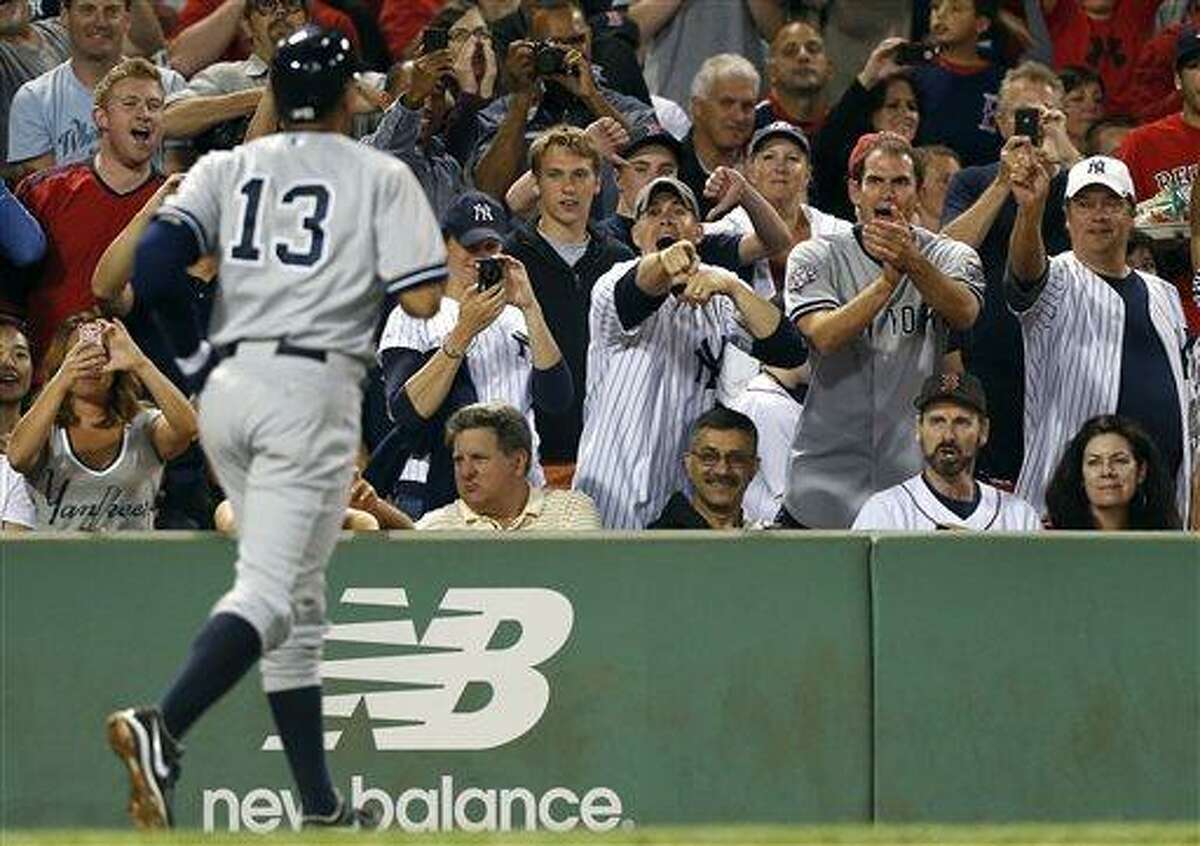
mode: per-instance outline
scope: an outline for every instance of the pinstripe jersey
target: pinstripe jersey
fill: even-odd
[[[368,362],[372,359],[372,337],[384,293],[445,276],[445,251],[440,229],[422,189],[407,167],[392,157],[331,132],[287,132],[261,138],[228,151],[207,153],[188,173],[178,193],[167,199],[157,216],[190,226],[203,253],[218,252],[220,284],[214,300],[209,337],[216,346],[249,339],[287,338],[293,344],[314,349],[339,351]]]
[[[1022,325],[1026,365],[1025,384],[1025,456],[1015,492],[1040,511],[1044,509],[1044,491],[1068,442],[1091,416],[1116,413],[1120,391],[1123,332],[1125,324],[1124,303],[1120,295],[1103,279],[1068,251],[1050,259],[1043,289],[1023,311],[1010,295],[1009,303]],[[1149,295],[1149,318],[1166,354],[1177,391],[1184,448],[1176,485],[1177,505],[1186,522],[1190,476],[1188,390],[1184,377],[1182,351],[1186,342],[1186,325],[1177,289],[1157,277],[1139,272]]]
[[[514,306],[506,305],[494,321],[474,338],[466,348],[464,360],[479,402],[500,402],[513,406],[524,415],[532,431],[533,448],[528,479],[536,486],[543,486],[544,478],[539,459],[539,445],[531,388],[533,364],[527,325],[523,313]],[[443,297],[438,313],[427,319],[413,318],[398,305],[391,312],[379,342],[379,352],[399,348],[425,353],[439,348],[457,323],[461,304],[449,297]],[[401,475],[401,479],[424,482],[429,467],[427,458],[410,458]]]
[[[863,506],[852,525],[853,530],[911,531],[929,531],[946,528],[982,531],[1040,531],[1042,527],[1037,511],[1024,500],[979,481],[980,500],[972,514],[964,519],[945,506],[930,490],[920,473],[905,482],[872,495]]]
[[[593,497],[605,528],[642,529],[659,515],[671,494],[684,488],[686,478],[682,462],[688,428],[693,420],[713,406],[722,357],[728,342],[748,349],[753,339],[736,319],[737,309],[727,297],[715,296],[702,307],[689,306],[670,294],[654,313],[630,330],[623,327],[618,316],[614,296],[617,282],[640,260],[620,261],[597,281],[592,292],[584,423],[573,486]]]
[[[925,303],[914,282],[905,276],[888,302],[862,334],[828,355],[812,349],[809,360],[813,372],[791,453],[786,507],[792,518],[812,528],[848,528],[869,495],[898,483],[920,471],[924,463],[911,426],[915,413],[912,403],[924,380],[939,369],[950,337],[948,324]],[[853,232],[802,242],[789,255],[785,291],[785,313],[793,322],[806,314],[839,308],[852,300],[881,274],[881,266],[863,250]],[[982,304],[984,280],[978,254],[963,243],[914,227],[913,236],[923,256],[944,274],[966,284]]]

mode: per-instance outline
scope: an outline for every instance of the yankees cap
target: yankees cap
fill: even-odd
[[[696,218],[701,218],[700,208],[694,193],[687,185],[677,178],[669,176],[660,176],[645,185],[639,193],[634,204],[634,219],[640,218],[656,195],[665,191],[674,194],[689,207]]]
[[[920,411],[937,401],[951,401],[973,409],[986,417],[988,413],[985,392],[979,379],[970,373],[956,374],[958,373],[934,373],[926,379],[914,403],[915,408]]]
[[[1187,63],[1200,56],[1200,27],[1190,26],[1181,28],[1176,38],[1175,57],[1174,69],[1179,70]]]
[[[751,156],[756,154],[760,146],[770,139],[780,137],[790,139],[800,147],[807,157],[811,153],[809,141],[800,128],[790,122],[779,120],[766,125],[755,132],[751,139],[749,147]]]
[[[1099,155],[1080,160],[1069,171],[1065,193],[1066,199],[1071,199],[1083,188],[1093,185],[1105,186],[1115,193],[1132,201],[1135,201],[1135,191],[1128,167],[1119,159]]]
[[[444,235],[453,237],[463,247],[470,248],[488,239],[503,241],[510,229],[508,216],[503,206],[489,195],[476,191],[468,191],[458,196],[442,215],[441,226]]]

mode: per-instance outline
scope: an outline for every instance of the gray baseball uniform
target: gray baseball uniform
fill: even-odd
[[[385,290],[398,290],[445,275],[443,239],[422,190],[406,166],[387,155],[332,133],[293,132],[265,137],[228,152],[211,153],[199,161],[158,215],[191,226],[204,252],[217,251],[220,257],[220,287],[214,306],[210,336],[216,346],[236,345],[236,350],[212,373],[200,401],[201,441],[230,500],[240,529],[236,582],[213,610],[232,612],[251,622],[262,637],[264,686],[268,693],[318,684],[324,616],[324,570],[340,529],[359,442],[361,381],[373,354],[372,336]]]
[[[891,486],[921,471],[922,457],[913,435],[913,397],[918,394],[923,380],[938,369],[948,344],[949,325],[925,303],[913,280],[904,276],[889,301],[860,336],[826,356],[813,349],[809,358],[812,373],[804,408],[792,447],[785,507],[794,520],[812,528],[848,528],[870,494]],[[880,274],[881,266],[862,249],[855,232],[809,240],[797,246],[789,256],[785,294],[786,315],[793,322],[805,314],[839,308],[852,300]],[[914,227],[914,237],[922,255],[943,273],[968,285],[982,303],[984,281],[979,257],[969,245]]]

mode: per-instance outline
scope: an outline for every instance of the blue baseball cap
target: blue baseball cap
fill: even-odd
[[[454,237],[464,248],[470,248],[488,239],[503,241],[510,229],[508,214],[502,205],[491,196],[477,191],[469,191],[458,196],[442,215],[441,226],[444,235]]]

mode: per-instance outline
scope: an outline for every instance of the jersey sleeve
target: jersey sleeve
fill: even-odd
[[[787,264],[784,291],[785,316],[792,322],[807,313],[836,309],[843,304],[831,272],[832,266],[830,250],[827,242],[819,240],[809,240],[796,247],[789,256]]]
[[[218,249],[221,202],[224,193],[222,175],[224,163],[229,159],[230,153],[222,151],[213,151],[201,158],[189,171],[175,194],[167,198],[156,214],[157,218],[188,226],[195,236],[202,254],[210,254]]]
[[[976,250],[965,243],[944,237],[939,237],[935,243],[934,254],[938,269],[951,278],[966,284],[979,303],[982,307],[986,281],[983,273],[981,260]]]
[[[1025,331],[1035,332],[1052,330],[1055,317],[1068,285],[1068,276],[1071,272],[1064,255],[1049,260],[1042,278],[1031,287],[1025,289],[1019,285],[1010,268],[1005,270],[1005,292],[1010,308],[1016,315]]]
[[[52,135],[45,119],[46,111],[41,107],[34,89],[27,83],[19,88],[11,101],[9,115],[7,161],[11,163],[21,162],[53,151]]]
[[[423,190],[415,177],[407,167],[397,160],[390,160],[393,166],[377,188],[381,193],[382,201],[377,203],[373,223],[378,251],[377,277],[385,281],[389,294],[445,277],[447,272],[445,246],[438,222]]]
[[[12,469],[6,463],[0,470],[0,479],[3,479],[5,488],[0,494],[3,507],[0,513],[0,521],[33,529],[36,524],[36,510],[28,484],[23,476]]]
[[[629,271],[637,266],[637,259],[616,264],[595,283],[592,291],[589,318],[590,330],[592,340],[608,346],[621,346],[641,333],[654,314],[648,314],[635,324],[627,328],[622,322],[616,300],[616,291],[618,283]]]
[[[389,349],[409,349],[421,352],[426,352],[438,346],[442,340],[433,336],[430,330],[430,321],[412,317],[398,303],[389,316],[383,332],[380,337],[378,349],[380,354]]]

